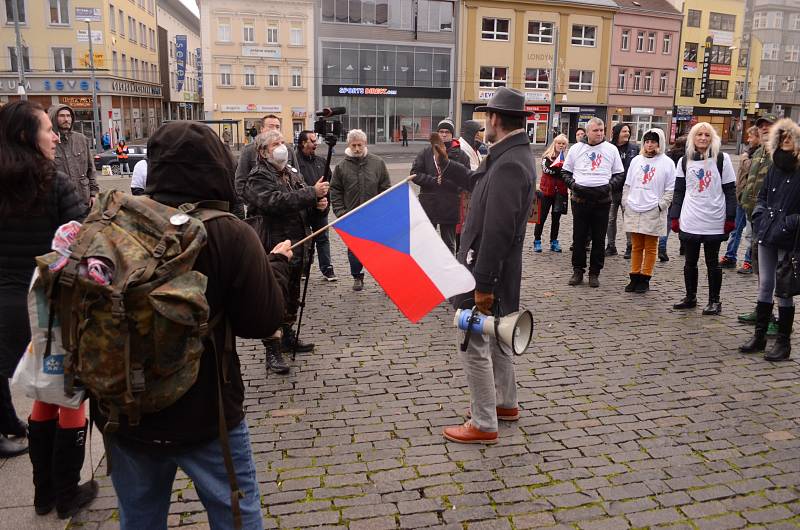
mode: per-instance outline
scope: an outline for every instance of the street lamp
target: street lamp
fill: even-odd
[[[546,137],[548,146],[551,143],[554,137],[555,117],[557,86],[558,51],[559,43],[559,27],[554,24],[553,31],[553,39],[554,45],[553,56],[553,60],[550,77],[550,83],[551,87],[550,94],[550,107],[549,120]]]
[[[21,35],[19,24],[19,8],[17,0],[12,0],[12,13],[15,31],[16,45],[17,70],[18,78],[18,93],[22,100],[27,100],[27,97],[25,89],[26,81],[24,71],[24,59]]]
[[[752,37],[747,49],[745,69],[745,79],[741,97],[740,113],[739,120],[740,128],[737,140],[736,153],[741,154],[741,149],[744,139],[747,101],[749,96],[750,61],[752,53]],[[729,48],[732,51],[737,49],[736,45]],[[739,47],[740,53],[742,53],[743,49]]]
[[[97,99],[95,69],[91,26],[91,19],[84,19],[87,25],[87,34],[89,45],[89,55],[91,74],[92,98],[95,148],[97,153],[102,152],[102,146],[99,111],[99,105]]]

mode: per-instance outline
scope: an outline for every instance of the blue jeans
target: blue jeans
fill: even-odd
[[[669,215],[667,215],[667,235],[659,237],[658,248],[659,252],[666,252],[667,248],[667,244],[669,236],[671,229],[671,219]]]
[[[363,265],[353,253],[348,249],[348,259],[350,267],[351,275],[355,278],[359,278],[363,279],[364,276],[363,271]]]
[[[210,526],[215,529],[234,529],[231,502],[231,493],[220,442],[215,440],[204,445],[176,455],[151,454],[122,447],[111,438],[108,443],[111,460],[111,478],[119,503],[120,526],[122,530],[139,530],[166,529],[173,483],[179,466],[192,481],[199,497],[207,511]],[[263,530],[263,519],[259,491],[246,421],[242,421],[238,426],[229,431],[230,447],[238,485],[244,496],[240,501],[243,529]]]
[[[725,256],[726,259],[735,263],[737,259],[737,254],[741,239],[747,220],[745,210],[737,204],[735,226],[735,230],[730,235]],[[745,259],[747,262],[747,257]]]
[[[320,272],[324,273],[333,270],[331,262],[331,257],[329,239],[329,231],[325,231],[315,238],[315,242]],[[311,224],[312,232],[320,229],[328,224],[328,215],[317,215],[316,213],[312,215]]]

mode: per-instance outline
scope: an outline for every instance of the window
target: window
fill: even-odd
[[[243,42],[248,43],[255,43],[255,26],[253,20],[243,20]]]
[[[793,30],[800,30],[800,13],[794,13],[790,14],[789,19],[788,29]]]
[[[773,60],[777,61],[779,59],[780,45],[776,43],[766,43],[763,45],[762,56],[762,60]]]
[[[684,50],[684,61],[691,62],[697,62],[698,50],[698,43],[686,42]]]
[[[174,58],[175,47],[175,43],[171,41],[169,43],[169,57],[170,59]]]
[[[53,64],[55,72],[71,72],[73,68],[72,61],[72,48],[60,48],[52,48],[53,58]]]
[[[680,93],[681,97],[686,97],[693,98],[695,94],[695,78],[688,78],[684,77],[681,81],[681,88]]]
[[[628,29],[623,29],[621,35],[621,50],[626,51],[630,50],[629,49],[630,41],[629,43],[630,37],[630,30]]]
[[[302,46],[304,43],[303,32],[303,28],[302,23],[292,23],[290,30],[290,44],[294,46]]]
[[[219,65],[220,79],[220,86],[231,86],[231,65],[225,64]]]
[[[707,83],[707,97],[717,99],[727,99],[728,97],[729,81],[725,80],[715,79],[709,79]]]
[[[659,85],[659,92],[663,94],[667,93],[668,89],[669,75],[667,72],[663,72],[660,74]]]
[[[800,46],[796,45],[786,45],[784,52],[784,62],[798,62],[800,59]]]
[[[135,19],[134,19],[130,16],[128,16],[128,18],[129,40],[135,43],[136,41],[136,24]]]
[[[219,42],[231,42],[231,24],[229,18],[220,18],[218,21],[218,29],[217,38]]]
[[[480,68],[480,76],[479,87],[489,87],[491,88],[506,86],[508,77],[508,67],[482,66]]]
[[[652,86],[653,72],[651,71],[647,71],[644,76],[644,92],[648,93],[652,92]]]
[[[644,50],[645,35],[644,32],[639,31],[637,34],[636,51],[639,52],[643,52]]]
[[[655,53],[656,49],[656,33],[652,32],[650,32],[649,34],[648,32],[647,45],[647,52],[650,53]]]
[[[549,72],[547,69],[537,68],[527,68],[525,76],[525,89],[541,89],[546,90],[550,88],[549,79]]]
[[[554,25],[552,22],[534,21],[528,21],[528,43],[535,43],[548,44],[553,43],[553,29]]]
[[[710,15],[709,28],[714,30],[731,31],[735,31],[736,16],[727,14],[711,12]]]
[[[116,32],[116,10],[113,4],[109,4],[109,27],[111,32]]]
[[[146,27],[143,23],[139,23],[140,35],[140,42],[141,46],[146,48],[147,46],[147,36]]]
[[[633,92],[637,92],[641,91],[641,81],[642,73],[640,70],[636,70],[635,72],[634,70],[634,75]]]
[[[118,73],[118,54],[116,51],[112,51],[112,73],[115,75],[119,74]]]
[[[130,66],[131,78],[136,79],[137,79],[138,75],[137,73],[135,60],[134,58],[130,58]]]
[[[580,91],[592,91],[593,87],[593,71],[581,70],[570,70],[569,79],[569,90]]]
[[[18,12],[19,22],[26,25],[27,21],[25,7],[25,0],[17,0],[17,6]],[[6,14],[6,18],[7,24],[12,24],[12,26],[14,22],[13,7],[13,0],[5,0]]]
[[[17,50],[15,46],[8,47],[8,48],[10,58],[11,70],[12,71],[17,73],[19,68],[17,58]],[[22,64],[25,71],[31,71],[30,62],[29,49],[23,45],[22,50],[23,60]]]
[[[715,64],[730,65],[731,63],[732,52],[730,47],[724,46],[713,45],[711,49],[710,58],[710,63]]]
[[[127,77],[127,57],[125,53],[122,53],[121,58],[121,67],[122,77]]]
[[[668,33],[663,34],[662,49],[662,53],[666,55],[671,54],[672,42],[672,34]]]
[[[768,18],[768,27],[778,29],[782,29],[783,25],[783,11],[778,11],[776,12],[770,12]]]
[[[767,12],[763,11],[758,12],[754,13],[753,20],[753,29],[761,29],[767,27]]]
[[[618,79],[617,90],[621,92],[625,92],[626,80],[627,70],[625,69],[621,69],[618,73]]]
[[[124,13],[120,8],[118,12],[119,20],[119,29],[120,35],[124,37],[125,35]]]
[[[268,22],[267,29],[267,43],[272,44],[278,44],[278,22]]]
[[[156,33],[154,29],[150,29],[150,47],[151,51],[156,49]]]
[[[50,25],[65,25],[69,24],[69,19],[68,0],[49,0],[49,5]]]
[[[735,93],[735,99],[739,101],[743,100],[744,94],[744,83],[740,81],[736,81],[734,89]]]
[[[268,69],[268,87],[279,87],[279,67],[274,66],[270,66]]]
[[[794,93],[796,90],[796,79],[792,77],[788,77],[781,80],[781,91],[788,93]]]
[[[596,26],[576,25],[572,25],[572,33],[571,44],[577,46],[581,46],[594,47],[596,42]]]
[[[758,90],[763,91],[774,92],[776,83],[776,75],[760,75],[759,81]]]
[[[702,12],[698,10],[689,9],[687,15],[687,27],[701,27],[701,20]]]
[[[255,82],[256,73],[255,75],[255,66],[244,66],[244,87],[255,87],[256,83]]]
[[[509,19],[483,18],[482,23],[482,29],[481,38],[483,39],[490,40],[509,41]]]
[[[302,68],[298,67],[291,67],[291,88],[302,88]]]

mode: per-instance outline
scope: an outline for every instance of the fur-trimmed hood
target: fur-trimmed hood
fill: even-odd
[[[772,127],[770,131],[766,147],[770,155],[774,155],[775,151],[780,148],[780,140],[784,132],[785,131],[789,131],[793,134],[795,145],[795,156],[800,160],[800,126],[792,120],[787,117],[776,122]]]

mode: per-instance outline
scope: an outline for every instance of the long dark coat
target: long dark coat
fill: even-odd
[[[456,225],[459,221],[459,188],[451,182],[444,180],[440,186],[437,181],[438,169],[435,163],[432,146],[427,146],[417,156],[411,168],[411,173],[416,175],[412,182],[420,186],[419,200],[425,212],[433,224],[449,224]],[[448,157],[451,162],[457,162],[469,168],[469,158],[458,146],[448,150]]]
[[[502,316],[518,311],[519,307],[523,246],[528,217],[535,195],[536,172],[534,159],[527,136],[524,131],[508,137],[491,147],[489,154],[477,170],[471,171],[460,164],[450,162],[443,173],[443,179],[450,180],[460,187],[471,190],[471,197],[467,216],[461,237],[457,259],[470,270],[475,278],[477,291],[494,293],[496,303],[494,315]],[[473,293],[467,293],[467,297],[456,297],[451,301],[455,307],[464,307]]]

